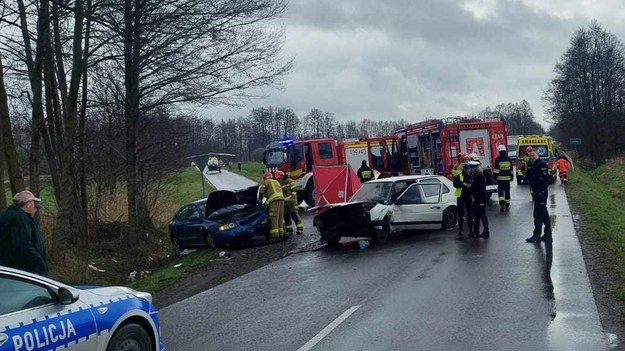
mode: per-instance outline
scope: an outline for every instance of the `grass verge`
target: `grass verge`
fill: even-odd
[[[259,183],[262,183],[262,176],[265,169],[265,164],[258,162],[247,162],[242,164],[241,170],[239,170],[235,167],[233,167],[232,171],[246,177]]]
[[[614,282],[612,294],[616,299],[625,302],[625,169],[625,164],[608,164],[594,169],[585,169],[578,167],[575,171],[570,173],[567,189],[567,194],[575,209],[582,215],[581,234],[597,246],[598,254],[597,260],[603,269],[610,275]]]
[[[140,291],[156,292],[174,284],[188,276],[211,260],[216,259],[219,254],[219,250],[211,249],[206,249],[202,250],[198,250],[187,255],[178,258],[161,267],[145,278],[137,281],[131,282],[128,286]]]

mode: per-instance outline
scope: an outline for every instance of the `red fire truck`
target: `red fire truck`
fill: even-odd
[[[310,206],[314,206],[314,185],[312,177],[312,166],[328,166],[349,164],[356,172],[364,159],[368,165],[382,176],[387,176],[399,174],[402,166],[396,138],[392,136],[383,137],[359,139],[347,139],[340,142],[332,138],[312,139],[292,139],[286,138],[270,143],[266,148],[263,154],[263,161],[266,167],[271,170],[279,169],[288,174],[290,178],[295,179],[298,189],[298,199],[302,199]]]
[[[495,160],[498,155],[497,145],[507,145],[507,126],[497,115],[480,118],[452,117],[428,120],[414,124],[398,130],[393,134],[398,138],[402,157],[404,174],[440,174],[452,177],[451,172],[457,156],[460,152],[473,153],[477,154],[483,167],[487,182],[487,190],[489,195],[497,191],[496,181],[492,176]]]

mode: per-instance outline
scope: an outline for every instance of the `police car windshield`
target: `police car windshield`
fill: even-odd
[[[286,153],[286,149],[282,148],[273,148],[275,149],[270,149],[266,150],[266,155],[265,153],[266,161],[266,165],[269,166],[279,167],[285,163]]]
[[[365,201],[368,202],[385,202],[389,201],[392,193],[393,186],[393,182],[369,182],[362,184],[358,191],[350,198],[349,202]]]

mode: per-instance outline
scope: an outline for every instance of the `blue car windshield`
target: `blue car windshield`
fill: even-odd
[[[393,182],[368,182],[361,185],[357,192],[350,198],[349,202],[365,201],[366,202],[388,202],[391,196],[393,187]]]

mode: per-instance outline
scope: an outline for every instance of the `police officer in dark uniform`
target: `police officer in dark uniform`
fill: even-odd
[[[361,183],[365,183],[365,182],[373,179],[374,177],[373,171],[369,166],[368,168],[366,160],[363,160],[362,163],[361,167],[358,169],[357,174],[358,178],[360,179]]]
[[[488,220],[485,207],[487,199],[486,184],[486,180],[482,170],[479,160],[476,159],[469,161],[469,163],[473,177],[472,179],[471,188],[473,199],[473,231],[470,237],[482,237],[487,238],[490,236]],[[482,233],[479,232],[480,228],[480,222],[483,222],[483,229]]]
[[[526,177],[531,187],[533,193],[534,209],[533,215],[534,219],[534,231],[532,237],[526,239],[526,242],[535,243],[540,243],[541,241],[552,242],[552,237],[551,220],[546,205],[548,197],[548,188],[550,181],[549,169],[546,163],[540,159],[538,154],[534,148],[529,147],[525,150],[529,155],[532,162],[531,166],[526,173]],[[544,234],[541,238],[543,224],[544,226]]]
[[[512,163],[508,155],[505,145],[498,145],[499,156],[496,158],[495,163],[494,174],[496,178],[498,186],[498,196],[501,212],[509,211],[510,203],[510,183],[512,180]]]

